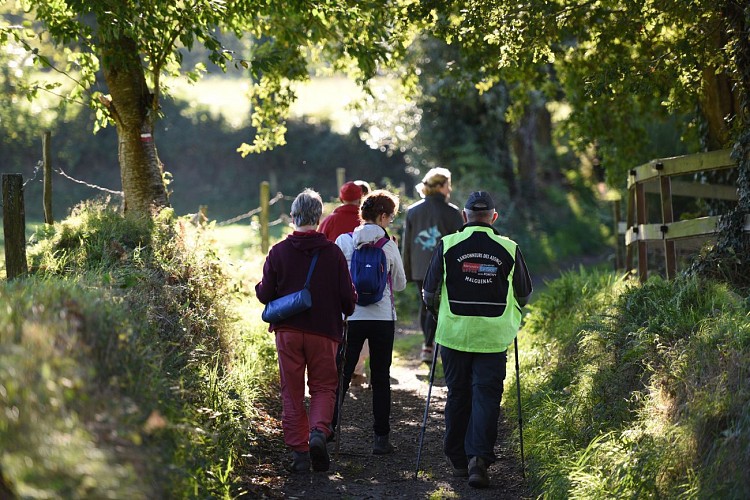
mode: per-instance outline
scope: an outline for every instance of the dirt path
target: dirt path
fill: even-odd
[[[342,417],[343,425],[339,460],[335,459],[335,443],[328,445],[332,458],[330,470],[326,473],[291,474],[285,469],[290,460],[278,430],[273,440],[273,449],[247,458],[246,487],[250,494],[258,498],[358,499],[402,498],[406,499],[433,498],[509,499],[528,498],[528,493],[522,477],[516,449],[508,441],[509,428],[507,418],[515,418],[515,413],[509,416],[501,415],[496,453],[500,459],[489,468],[491,485],[488,489],[480,490],[469,487],[465,478],[453,478],[450,467],[442,452],[442,438],[444,430],[444,408],[447,391],[443,380],[436,379],[433,386],[428,424],[422,449],[419,478],[415,479],[416,457],[428,386],[428,366],[417,361],[418,353],[414,352],[406,359],[394,357],[392,372],[392,424],[391,441],[397,449],[393,455],[377,456],[371,454],[372,417],[371,410],[371,391],[366,387],[350,391],[345,402]],[[417,331],[399,328],[396,336],[417,335]]]

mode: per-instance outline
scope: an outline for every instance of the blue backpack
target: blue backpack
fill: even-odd
[[[357,304],[364,306],[376,303],[382,299],[388,277],[387,258],[382,247],[388,242],[388,238],[383,237],[374,243],[367,243],[354,250],[351,260],[350,269],[351,278],[358,295]]]

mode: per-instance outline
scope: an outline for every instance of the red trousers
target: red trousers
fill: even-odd
[[[309,451],[309,433],[316,428],[328,436],[330,432],[338,383],[336,359],[338,343],[332,339],[319,335],[292,330],[276,329],[276,344],[278,355],[283,409],[282,418],[282,426],[285,444],[293,450],[301,452]],[[310,396],[309,413],[305,407],[305,373],[307,369],[307,384]]]

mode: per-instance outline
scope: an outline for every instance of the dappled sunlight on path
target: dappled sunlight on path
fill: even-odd
[[[466,479],[452,478],[451,469],[442,452],[442,437],[444,430],[444,407],[447,390],[442,379],[436,379],[433,387],[428,421],[421,457],[419,478],[415,479],[416,456],[428,388],[429,366],[418,361],[420,342],[414,342],[415,348],[400,357],[395,356],[391,373],[392,383],[392,424],[391,441],[397,449],[393,455],[377,456],[371,454],[372,434],[371,391],[367,385],[350,390],[344,405],[342,416],[342,432],[338,461],[335,452],[335,442],[329,445],[332,461],[330,470],[326,473],[290,474],[285,468],[289,461],[288,452],[281,447],[274,451],[274,456],[265,457],[264,473],[271,473],[276,477],[268,478],[276,490],[263,496],[285,498],[325,499],[336,498],[359,499],[398,498],[504,498],[513,499],[528,496],[516,455],[515,445],[508,442],[509,428],[505,417],[501,415],[498,444],[496,450],[499,460],[489,468],[491,487],[482,491],[468,486]],[[410,328],[398,328],[397,341],[420,333]]]

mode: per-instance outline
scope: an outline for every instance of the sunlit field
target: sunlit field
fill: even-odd
[[[364,94],[352,80],[340,77],[317,77],[307,82],[294,85],[297,98],[291,109],[291,118],[304,118],[308,120],[328,120],[335,132],[347,133],[352,126],[355,116],[352,106],[355,101],[363,98]],[[250,104],[248,94],[250,81],[239,78],[229,79],[221,76],[208,76],[195,83],[182,79],[170,81],[170,91],[174,97],[190,103],[192,109],[210,109],[214,115],[223,117],[232,127],[239,128],[245,126],[249,122]],[[374,86],[388,85],[387,79],[375,80]]]

